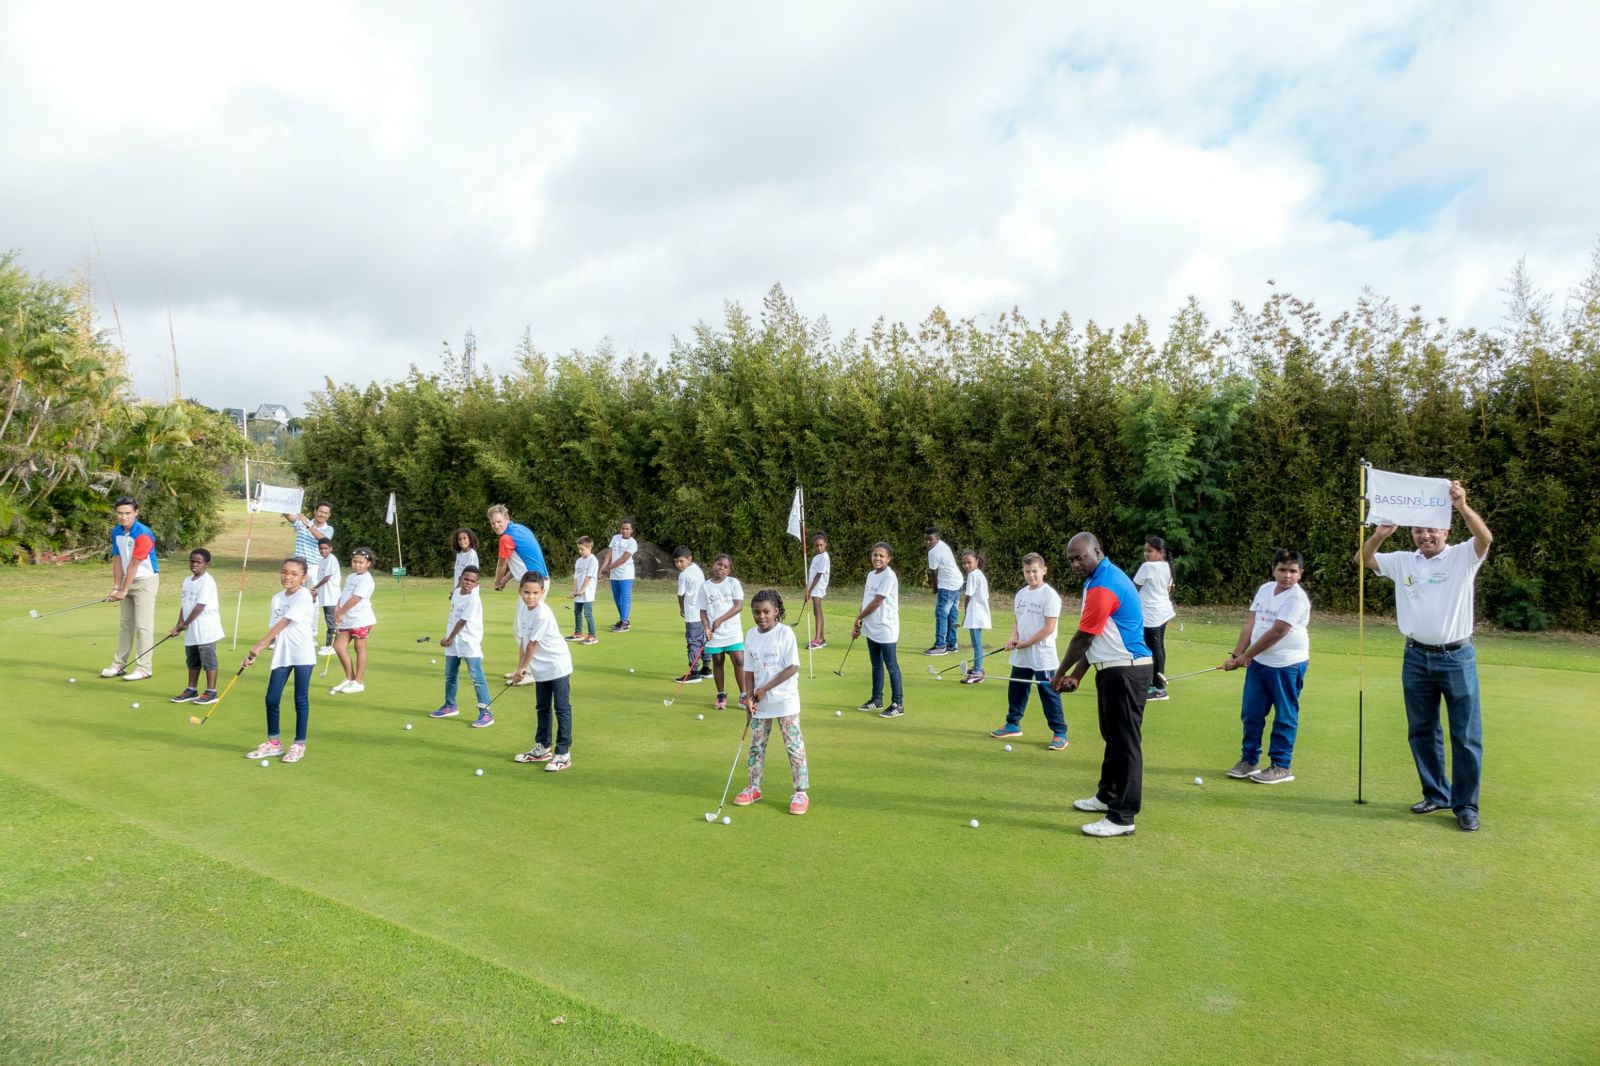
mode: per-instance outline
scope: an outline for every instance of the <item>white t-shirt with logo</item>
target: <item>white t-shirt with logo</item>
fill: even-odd
[[[339,622],[340,628],[345,629],[361,628],[375,625],[377,620],[371,601],[375,588],[375,582],[370,571],[365,573],[354,573],[344,582],[340,604],[341,609],[356,597],[361,597],[361,602],[347,611]]]
[[[526,614],[526,626],[519,634],[519,640],[524,646],[530,641],[538,643],[527,666],[535,681],[553,681],[569,675],[573,672],[572,658],[558,621],[548,603],[541,602],[539,606]]]
[[[862,633],[868,639],[877,643],[897,643],[899,634],[898,601],[898,578],[892,567],[886,566],[883,570],[870,571],[867,576],[861,605],[864,610],[878,596],[884,596],[882,604],[864,619]]]
[[[745,635],[744,665],[752,673],[756,687],[764,685],[787,667],[799,665],[797,641],[792,628],[776,622],[768,632],[762,633],[758,627],[751,627]],[[758,703],[753,718],[768,719],[800,714],[798,675],[794,675],[770,690]]]
[[[591,553],[588,557],[579,556],[574,565],[574,588],[577,590],[574,597],[574,603],[594,603],[598,581],[599,559]]]
[[[831,576],[831,560],[828,552],[823,552],[813,556],[809,566],[807,576],[807,587],[812,589],[810,595],[815,598],[825,598]],[[815,580],[815,585],[810,584]]]
[[[688,624],[700,623],[699,606],[698,608],[700,590],[706,579],[703,570],[695,563],[691,562],[679,574],[676,589],[677,596],[682,597],[683,609],[683,620]]]
[[[1311,603],[1305,591],[1298,584],[1279,594],[1276,582],[1267,582],[1259,588],[1250,606],[1254,618],[1251,639],[1251,645],[1270,630],[1277,621],[1288,622],[1292,627],[1279,642],[1257,656],[1255,661],[1269,667],[1285,667],[1309,661],[1309,637],[1307,629],[1311,612]]]
[[[962,589],[964,584],[962,575],[952,550],[946,542],[939,540],[927,554],[928,566],[929,570],[937,570],[936,586],[939,590],[950,591]]]
[[[635,575],[634,556],[638,550],[637,540],[631,537],[624,538],[619,532],[613,536],[610,542],[610,562],[614,564],[624,553],[629,553],[629,559],[620,565],[614,565],[609,571],[609,578],[615,580],[633,580]]]
[[[337,606],[340,597],[341,583],[341,566],[336,556],[331,554],[318,560],[320,564],[315,574],[316,581],[320,582],[324,576],[328,581],[320,587],[316,594],[316,605],[320,607]]]
[[[303,587],[291,596],[281,591],[272,597],[269,620],[269,628],[286,617],[290,622],[276,638],[271,663],[271,668],[314,665],[316,661],[315,608],[310,591]]]
[[[451,593],[451,608],[445,630],[447,638],[460,621],[466,623],[450,644],[443,649],[446,655],[465,659],[482,658],[482,645],[484,633],[483,610],[478,588],[474,587],[470,593],[462,593],[459,588]]]
[[[1012,650],[1009,661],[1011,665],[1034,670],[1054,670],[1058,665],[1055,640],[1059,632],[1059,622],[1062,606],[1061,596],[1049,585],[1044,583],[1037,589],[1024,586],[1014,597],[1013,608],[1019,641],[1027,641],[1044,628],[1046,619],[1057,619],[1057,628],[1049,637],[1030,646]]]
[[[192,574],[183,581],[181,589],[180,615],[187,620],[196,606],[204,604],[204,611],[184,630],[184,642],[187,647],[215,643],[223,638],[224,634],[220,610],[220,596],[215,580],[208,571],[196,577]]]
[[[1163,560],[1143,562],[1133,579],[1138,588],[1145,628],[1156,628],[1174,618],[1175,614],[1170,597],[1172,574],[1170,564]]]
[[[537,613],[518,598],[514,623],[513,632],[520,651],[526,644],[534,627]]]
[[[701,586],[697,598],[696,621],[700,612],[704,612],[707,623],[714,623],[718,617],[732,610],[735,601],[742,601],[744,597],[742,586],[738,579],[730,576],[719,582],[713,579],[706,579]],[[740,642],[741,636],[740,614],[736,614],[706,634],[707,647],[727,647]]]
[[[975,569],[967,574],[965,592],[969,599],[966,616],[962,628],[973,629],[992,629],[992,623],[989,599],[990,594],[988,581],[981,569]]]
[[[469,549],[457,551],[454,562],[453,575],[453,584],[459,586],[460,578],[463,571],[467,566],[480,566],[479,558],[476,549]]]
[[[1478,556],[1472,539],[1446,547],[1430,560],[1419,551],[1380,553],[1375,556],[1378,573],[1394,581],[1398,628],[1404,635],[1420,643],[1435,645],[1449,644],[1470,639],[1473,633],[1475,576],[1484,559]]]

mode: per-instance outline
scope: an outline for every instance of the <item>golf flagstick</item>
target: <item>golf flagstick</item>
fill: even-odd
[[[239,626],[253,529],[253,521],[256,508],[251,493],[250,470],[250,461],[247,454],[244,461],[244,494],[247,505],[247,531],[241,567],[236,604],[235,624],[230,649],[236,649]],[[248,447],[248,432],[246,428],[246,443]]]
[[[744,746],[750,727],[751,716],[747,714],[745,723],[725,787],[722,796],[715,814],[706,814],[706,820],[713,823],[720,816],[725,805],[732,780],[737,770],[740,759],[743,753]]]
[[[208,721],[212,714],[228,694],[235,683],[244,672],[246,668],[242,664],[239,669],[218,698],[208,709],[204,717],[190,715],[189,722],[194,725],[201,725]]]
[[[1367,568],[1361,557],[1365,546],[1365,527],[1367,516],[1366,488],[1369,465],[1363,457],[1359,467],[1358,524],[1358,681],[1358,772],[1356,805],[1365,805],[1362,790],[1364,764],[1364,581]]]
[[[29,610],[29,618],[37,620],[82,609],[97,604],[108,602],[106,598],[102,597],[73,607],[48,612],[41,614],[35,609]]]

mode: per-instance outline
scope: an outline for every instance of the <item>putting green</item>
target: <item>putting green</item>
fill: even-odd
[[[931,631],[931,598],[911,595],[901,612],[908,715],[892,722],[852,710],[868,693],[863,648],[835,678],[858,590],[839,588],[828,617],[832,642],[801,681],[812,776],[812,812],[791,818],[782,749],[769,752],[766,800],[707,826],[737,746],[742,712],[713,710],[710,683],[663,707],[684,660],[669,586],[641,588],[633,631],[575,648],[573,769],[556,775],[509,761],[533,741],[533,688],[507,693],[487,730],[425,717],[440,700],[442,657],[413,638],[440,630],[447,609],[444,582],[382,583],[366,693],[335,697],[315,688],[307,760],[264,769],[239,757],[261,738],[264,670],[251,671],[203,728],[164,699],[183,685],[176,641],[159,651],[157,679],[135,685],[97,678],[116,636],[113,607],[32,623],[24,615],[100,592],[100,568],[0,572],[7,686],[0,724],[0,786],[12,823],[0,845],[6,947],[0,951],[0,1058],[297,1058],[293,1043],[238,1041],[289,1001],[321,1057],[526,1059],[947,1062],[1233,1060],[1259,1046],[1305,1061],[1581,1061],[1597,1044],[1600,824],[1593,768],[1600,757],[1600,653],[1586,640],[1483,637],[1486,773],[1480,834],[1404,810],[1418,796],[1398,694],[1398,642],[1391,624],[1368,628],[1365,806],[1356,806],[1355,627],[1316,620],[1293,784],[1270,788],[1223,777],[1238,754],[1237,674],[1187,678],[1146,715],[1145,810],[1134,839],[1083,838],[1070,800],[1092,793],[1100,755],[1090,694],[1066,698],[1072,747],[1051,754],[1036,701],[1010,754],[985,734],[1004,717],[1004,685],[934,682],[919,651]],[[1243,613],[1184,609],[1169,641],[1171,674],[1219,662]],[[511,591],[486,595],[490,676],[511,667]],[[300,926],[299,952],[258,951],[240,930]],[[271,586],[266,566],[251,575],[245,639],[258,632]],[[213,1006],[167,1011],[163,977],[188,990],[220,989]],[[159,617],[176,612],[179,561],[171,561]],[[97,964],[129,971],[122,981],[67,980]],[[217,567],[231,632],[233,575],[224,556]],[[552,1043],[548,1016],[582,1017]],[[19,920],[57,931],[30,946]],[[90,936],[109,912],[125,936]],[[389,1016],[376,1030],[347,1020]]]

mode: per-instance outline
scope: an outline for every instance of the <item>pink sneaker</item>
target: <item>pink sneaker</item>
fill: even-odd
[[[283,756],[283,749],[280,741],[267,740],[251,752],[245,754],[245,758],[254,760]]]
[[[809,805],[809,798],[805,792],[796,792],[792,798],[789,807],[789,813],[792,815],[802,815],[807,812]]]
[[[283,754],[281,762],[286,763],[292,763],[300,761],[305,755],[306,746],[302,743],[295,743]]]
[[[748,786],[741,791],[735,798],[734,802],[736,806],[748,806],[760,800],[762,796],[760,789],[753,786]]]

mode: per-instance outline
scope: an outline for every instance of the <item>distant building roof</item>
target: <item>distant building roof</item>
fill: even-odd
[[[268,420],[275,421],[281,424],[287,424],[291,418],[290,412],[285,406],[278,404],[261,404],[251,418],[257,420]]]

